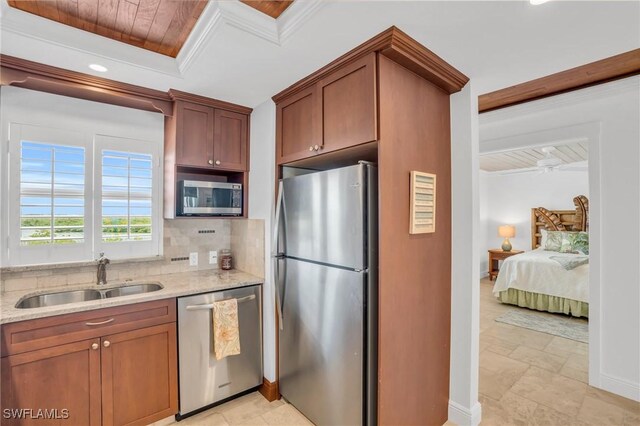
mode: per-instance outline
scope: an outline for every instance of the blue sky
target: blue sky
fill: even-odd
[[[66,215],[82,216],[84,212],[84,188],[85,154],[84,148],[22,141],[21,150],[21,193],[21,216],[44,215],[49,216],[53,207],[55,215]],[[151,216],[152,194],[152,166],[151,155],[104,150],[102,154],[102,216]],[[54,197],[52,206],[50,194],[53,179],[54,193],[59,196]],[[128,209],[127,196],[134,197]]]

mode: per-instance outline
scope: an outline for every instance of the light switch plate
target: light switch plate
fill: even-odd
[[[189,265],[192,266],[198,266],[198,254],[197,252],[193,252],[189,254]]]
[[[217,251],[209,251],[209,264],[217,264],[218,259],[217,258]]]

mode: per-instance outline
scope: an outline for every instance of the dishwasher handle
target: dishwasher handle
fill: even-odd
[[[208,310],[213,309],[214,305],[215,304],[202,304],[198,305],[190,305],[186,306],[186,310],[192,311],[199,310]],[[242,298],[237,298],[237,303],[240,303],[245,301],[254,300],[256,296],[254,295],[248,295],[250,296],[240,297]],[[224,299],[227,300],[231,300],[229,299]]]

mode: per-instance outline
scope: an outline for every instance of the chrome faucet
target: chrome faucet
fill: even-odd
[[[103,255],[105,254],[102,252],[97,260],[97,285],[103,285],[107,284],[107,278],[106,267],[111,261]]]

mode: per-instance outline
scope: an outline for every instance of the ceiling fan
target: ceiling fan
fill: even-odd
[[[553,154],[556,148],[551,146],[552,147],[544,147],[540,150],[544,153],[544,158],[537,160],[535,167],[503,171],[499,174],[505,175],[538,172],[537,175],[554,172],[555,171],[587,171],[587,161],[567,164]]]

